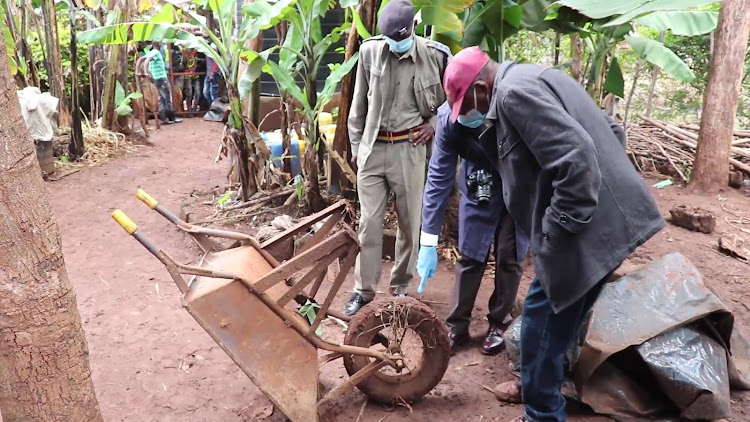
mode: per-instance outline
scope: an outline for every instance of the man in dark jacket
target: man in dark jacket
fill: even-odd
[[[456,177],[456,165],[458,158],[462,159],[459,184],[460,197],[459,210],[459,251],[461,255],[455,266],[456,282],[451,312],[446,321],[449,328],[451,352],[468,343],[471,315],[487,263],[491,246],[494,244],[495,259],[494,290],[488,302],[488,315],[489,329],[482,345],[482,354],[493,355],[499,353],[504,343],[503,335],[515,300],[523,269],[522,264],[528,250],[529,240],[518,228],[506,210],[503,201],[501,180],[476,141],[484,127],[484,122],[480,120],[473,121],[451,122],[451,108],[446,102],[438,110],[438,119],[423,199],[420,247],[417,263],[417,270],[422,280],[419,293],[428,279],[432,277],[437,267],[437,250],[438,238],[447,208],[447,202],[453,190]],[[479,185],[470,193],[466,182],[473,175],[478,175],[480,171],[491,177],[490,195],[486,205],[478,200]]]
[[[452,111],[452,119],[483,116],[495,125],[482,134],[480,141],[492,159],[503,183],[504,202],[512,217],[531,238],[531,248],[537,276],[531,285],[524,305],[521,338],[521,366],[522,396],[527,411],[518,419],[532,422],[565,421],[565,401],[560,391],[563,381],[563,359],[565,351],[577,334],[584,316],[595,300],[603,284],[630,253],[664,227],[664,221],[651,195],[626,155],[621,129],[613,130],[612,120],[605,115],[576,81],[559,71],[531,64],[495,63],[476,46],[458,53],[446,69],[444,86]]]

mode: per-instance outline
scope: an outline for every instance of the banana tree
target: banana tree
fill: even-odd
[[[293,10],[295,0],[280,0],[272,3],[264,0],[255,0],[252,10],[248,5],[242,8],[242,23],[237,22],[239,18],[235,13],[238,0],[194,0],[194,6],[209,9],[218,19],[218,35],[209,30],[188,7],[175,8],[171,3],[164,4],[160,12],[150,21],[108,25],[88,30],[80,34],[79,42],[91,44],[104,44],[117,45],[145,41],[156,41],[173,43],[198,51],[213,59],[225,80],[230,104],[230,115],[224,134],[224,145],[229,147],[233,152],[236,170],[239,176],[241,197],[244,202],[258,190],[258,182],[262,180],[270,152],[260,138],[256,128],[249,122],[243,110],[240,92],[240,63],[244,61],[249,72],[259,73],[258,69],[262,67],[268,52],[256,52],[245,48],[247,41],[254,39],[261,31],[272,27]],[[208,39],[204,39],[175,23],[177,12],[192,24],[200,26],[203,33],[207,34]],[[238,27],[237,36],[233,37],[234,26]]]
[[[668,74],[681,81],[689,82],[695,77],[689,67],[671,50],[659,41],[638,36],[633,29],[635,24],[652,28],[658,31],[672,31],[674,35],[691,36],[705,34],[715,29],[719,18],[717,12],[690,9],[716,2],[713,0],[630,0],[614,3],[595,0],[558,0],[546,8],[548,21],[565,21],[568,17],[560,15],[561,11],[571,9],[588,18],[580,32],[582,37],[586,38],[586,43],[592,56],[591,74],[587,87],[594,98],[599,100],[603,89],[624,98],[624,84],[621,70],[614,54],[615,48],[619,43],[625,41],[637,56],[661,68]],[[610,59],[609,70],[606,70],[606,62]]]
[[[308,183],[307,192],[307,203],[314,212],[323,207],[318,180],[318,155],[320,151],[321,141],[318,125],[318,117],[326,104],[330,102],[341,79],[350,72],[356,63],[358,55],[354,55],[343,64],[330,65],[331,71],[321,92],[318,92],[316,81],[324,55],[336,44],[351,26],[351,22],[347,18],[344,23],[324,35],[321,29],[321,21],[331,5],[325,0],[297,0],[294,6],[296,13],[286,14],[282,19],[289,24],[283,44],[280,48],[278,62],[268,61],[263,71],[272,75],[284,100],[293,98],[302,111],[307,128],[306,138],[304,175]],[[328,143],[322,142],[331,156],[351,179],[353,174],[346,160],[339,156]],[[346,8],[352,5],[352,1],[343,1],[340,6]],[[300,88],[297,83],[298,79],[304,80],[304,89]],[[286,128],[282,128],[282,136],[288,136]]]

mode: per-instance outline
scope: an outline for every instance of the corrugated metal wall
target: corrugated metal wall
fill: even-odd
[[[326,79],[330,72],[327,65],[331,63],[341,63],[344,59],[344,54],[336,52],[336,48],[345,46],[346,42],[346,35],[345,33],[339,43],[335,44],[329,49],[321,63],[317,78],[318,82],[317,87],[318,92],[322,90]],[[328,34],[332,29],[341,25],[344,20],[344,10],[338,7],[328,11],[321,23],[322,27],[322,31],[324,35]],[[261,95],[269,95],[278,96],[278,90],[272,76],[264,73],[261,77]],[[275,30],[272,28],[264,32],[264,42],[263,49],[267,49],[279,44]],[[270,56],[270,60],[278,61],[278,54],[275,53]],[[298,85],[303,88],[304,85],[301,78],[298,78]]]

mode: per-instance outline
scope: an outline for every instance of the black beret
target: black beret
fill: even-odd
[[[413,3],[409,0],[391,0],[381,11],[378,22],[378,27],[383,35],[390,38],[400,38],[412,29],[412,25],[414,21],[415,13]]]

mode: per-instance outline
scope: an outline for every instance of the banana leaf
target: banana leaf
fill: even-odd
[[[660,31],[671,31],[674,35],[687,36],[693,36],[705,34],[711,32],[717,27],[718,21],[718,12],[702,11],[663,11],[651,13],[642,17],[635,19],[635,23]]]
[[[696,76],[690,69],[675,53],[661,43],[653,40],[635,36],[626,36],[625,39],[636,54],[647,61],[660,67],[663,71],[679,80],[686,82],[692,81]]]

